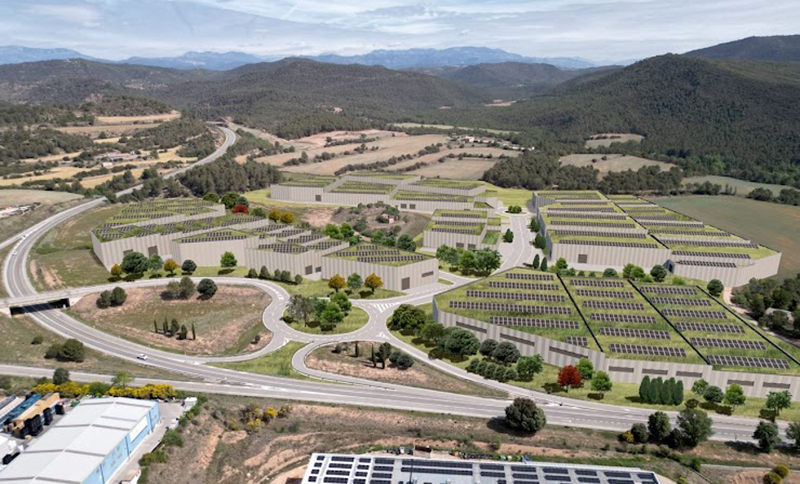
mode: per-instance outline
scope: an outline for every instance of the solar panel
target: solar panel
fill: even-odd
[[[622,242],[593,240],[583,240],[565,239],[557,242],[557,243],[573,245],[583,245],[607,247],[628,248],[658,248],[659,246],[654,243]]]
[[[486,218],[486,215],[477,214],[471,213],[458,213],[460,214],[452,213],[442,213],[437,216],[452,218]]]
[[[445,233],[451,233],[458,234],[471,235],[476,234],[476,229],[464,229],[452,228],[434,227],[428,230],[432,232]]]
[[[789,364],[785,359],[756,357],[737,356],[721,355],[707,355],[706,358],[710,364],[715,365],[731,366],[757,368],[778,369],[791,369]]]
[[[476,228],[482,227],[484,225],[479,222],[465,221],[442,221],[437,223],[444,225],[453,226],[468,226]]]
[[[551,235],[562,236],[574,236],[578,237],[582,236],[591,237],[608,237],[627,238],[642,239],[646,238],[646,233],[632,233],[610,232],[599,232],[576,230],[570,230],[554,229],[548,231]]]
[[[517,292],[487,291],[479,290],[467,290],[467,297],[499,299],[530,300],[548,302],[563,302],[567,299],[562,295],[548,294],[525,293]]]
[[[588,221],[579,221],[557,220],[551,220],[547,222],[548,227],[552,225],[565,226],[597,227],[608,228],[628,228],[633,229],[637,227],[636,224],[623,222],[623,223],[594,222]]]
[[[739,325],[709,323],[687,322],[679,322],[674,325],[680,331],[712,332],[721,333],[732,333],[741,334],[745,333],[744,327]]]
[[[677,221],[671,221],[652,219],[637,219],[637,222],[643,225],[648,226],[656,226],[679,227],[691,227],[704,228],[705,224],[701,222]]]
[[[712,302],[708,299],[690,298],[673,298],[659,297],[655,297],[650,300],[655,304],[672,305],[697,306],[712,306]]]
[[[555,284],[533,283],[502,281],[489,281],[489,287],[492,288],[517,289],[547,291],[559,291],[561,287]]]
[[[650,233],[659,234],[678,235],[682,235],[702,237],[719,237],[730,236],[730,233],[722,231],[718,232],[714,231],[695,231],[676,229],[653,229]]]
[[[578,346],[584,347],[588,347],[588,338],[584,336],[569,336],[565,338],[565,343],[572,344]]]
[[[554,207],[547,209],[547,213],[560,212],[558,211],[571,212],[603,212],[612,213],[616,211],[613,207],[603,206],[588,206],[586,207]]]
[[[613,301],[591,300],[583,301],[583,306],[587,308],[598,309],[620,310],[635,311],[643,311],[645,308],[642,303],[634,303]]]
[[[651,339],[666,340],[670,340],[670,335],[668,331],[631,328],[601,327],[599,331],[602,335],[619,337]]]
[[[554,276],[552,274],[542,273],[524,273],[506,272],[505,277],[509,279],[534,280],[543,281],[550,281],[554,280]]]
[[[578,296],[586,297],[607,298],[629,299],[633,299],[634,297],[633,293],[626,291],[594,290],[592,289],[577,289],[574,293]]]
[[[679,357],[684,359],[686,356],[686,351],[682,348],[666,347],[631,344],[618,344],[614,343],[609,345],[609,350],[613,353],[631,354],[653,356]]]
[[[625,283],[621,281],[615,281],[599,279],[570,279],[569,281],[570,285],[577,286],[604,287],[602,288],[625,288]]]
[[[616,323],[633,323],[656,324],[656,318],[651,316],[637,315],[621,314],[595,313],[590,316],[592,320]]]
[[[619,213],[596,213],[586,214],[570,212],[561,212],[557,210],[547,210],[546,213],[549,217],[556,218],[577,218],[583,219],[588,218],[604,220],[623,220],[628,218],[627,215]]]
[[[711,252],[692,251],[684,250],[673,251],[673,255],[696,257],[717,257],[724,258],[745,259],[749,259],[751,258],[749,254],[737,253]]]
[[[734,263],[730,262],[708,261],[678,260],[680,261],[675,261],[675,264],[682,265],[686,265],[706,267],[734,268],[739,267]]]
[[[577,321],[533,318],[505,316],[490,316],[489,321],[492,324],[507,326],[516,326],[542,328],[557,329],[579,329],[580,325]]]
[[[692,287],[681,287],[659,286],[655,286],[651,285],[649,286],[642,286],[642,290],[645,292],[670,295],[697,295],[697,290]]]
[[[348,250],[340,252],[341,256],[353,257],[370,256],[396,255],[400,255],[400,251],[395,249],[389,249],[387,250],[369,250],[365,251],[359,250]]]
[[[419,261],[427,259],[424,255],[395,255],[393,256],[377,256],[359,257],[358,260],[360,262],[371,263],[394,262],[404,262]]]
[[[552,306],[542,306],[522,305],[509,303],[476,302],[474,301],[450,301],[450,308],[457,309],[472,309],[503,312],[528,313],[544,313],[568,315],[572,314],[572,308],[568,307]]]
[[[691,245],[701,247],[719,247],[723,248],[727,247],[738,248],[752,248],[757,249],[759,245],[751,242],[739,242],[729,241],[731,242],[702,240],[688,239],[660,239],[666,245]]]
[[[766,346],[762,341],[743,340],[723,339],[715,338],[691,338],[690,341],[697,346],[717,348],[726,348],[748,350],[765,350]]]
[[[258,249],[266,250],[270,250],[274,252],[283,253],[302,253],[310,250],[306,247],[292,244],[284,243],[276,243],[274,244],[265,244],[259,245]]]
[[[664,315],[685,318],[719,319],[726,319],[727,317],[725,313],[718,311],[697,310],[681,309],[673,309],[671,308],[662,310]]]

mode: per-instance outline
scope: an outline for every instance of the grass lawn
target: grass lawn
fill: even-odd
[[[127,298],[123,306],[100,309],[96,306],[97,293],[85,297],[66,311],[70,315],[96,328],[137,343],[176,353],[199,355],[230,355],[253,351],[266,344],[269,333],[264,326],[261,318],[263,311],[271,302],[271,297],[258,289],[220,285],[214,297],[207,300],[199,300],[196,295],[188,300],[162,298],[163,288],[132,288],[127,290]],[[188,338],[184,340],[165,335],[162,329],[162,322],[174,320],[188,328]],[[260,334],[260,342],[254,346],[251,341]],[[155,332],[154,323],[159,327],[159,333]],[[194,326],[196,339],[191,338]]]
[[[294,370],[291,363],[291,359],[296,352],[306,345],[303,343],[292,341],[276,351],[254,359],[242,362],[224,363],[218,363],[213,366],[246,372],[281,376],[304,380],[311,379]]]
[[[45,359],[44,355],[50,345],[55,344],[63,344],[65,339],[53,333],[49,332],[25,316],[17,316],[13,318],[0,314],[0,362],[5,364],[30,366],[44,368],[53,368],[62,367],[72,371],[91,372],[105,374],[113,374],[124,371],[139,377],[172,379],[173,380],[189,380],[187,376],[148,366],[138,364],[107,355],[91,349],[86,348],[86,359],[82,362],[60,362],[54,359]],[[30,344],[36,335],[44,337],[41,345]]]
[[[670,209],[678,211],[730,232],[747,238],[771,248],[782,252],[781,263],[778,276],[782,278],[793,277],[800,272],[800,207],[782,205],[729,196],[683,196],[653,198],[652,201]]]
[[[526,189],[508,188],[503,188],[484,182],[488,190],[497,192],[498,199],[501,200],[506,207],[513,205],[524,207],[527,207],[528,202],[532,201],[532,191]]]
[[[321,327],[320,323],[316,321],[312,321],[305,325],[302,321],[292,322],[293,323],[286,322],[288,318],[284,312],[284,321],[292,328],[298,331],[310,334],[340,334],[349,333],[360,329],[366,325],[369,319],[368,314],[362,308],[353,307],[348,315],[344,318],[343,322],[334,326],[333,330],[329,331],[324,331]]]

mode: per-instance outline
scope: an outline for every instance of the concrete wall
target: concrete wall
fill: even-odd
[[[171,242],[171,252],[175,260],[180,264],[189,259],[193,261],[199,266],[210,266],[208,267],[220,266],[220,258],[226,252],[232,252],[236,258],[239,265],[244,265],[247,250],[255,248],[260,244],[264,242],[257,237],[249,237],[245,239],[195,242],[181,242],[177,240]]]
[[[345,193],[327,192],[322,195],[322,202],[330,204],[353,206],[357,206],[361,203],[365,204],[381,202],[388,203],[390,199],[390,194],[355,193]]]
[[[672,256],[668,266],[675,275],[707,281],[718,278],[726,287],[738,287],[747,284],[751,278],[763,279],[775,275],[778,271],[782,253],[777,254],[759,259],[743,260],[720,258],[703,258],[684,256]],[[738,263],[737,267],[720,267],[687,265],[673,263],[677,260],[693,260]]]
[[[393,266],[349,260],[328,256],[322,258],[322,279],[328,279],[337,274],[345,278],[354,273],[358,273],[364,279],[371,274],[374,273],[380,277],[384,283],[383,288],[396,291],[408,290],[403,288],[402,279],[409,278],[410,288],[437,283],[439,278],[438,260],[434,258],[426,259],[422,261],[399,266]]]
[[[587,254],[587,260],[580,263],[595,265],[617,267],[632,263],[643,268],[647,271],[654,266],[663,264],[670,258],[671,250],[661,247],[651,248],[608,247],[602,246],[580,245],[552,243],[549,234],[546,238],[547,242],[547,251],[550,255],[549,260],[554,262],[563,257],[569,263],[579,263],[579,255]]]
[[[391,199],[387,203],[400,209],[401,210],[414,210],[422,212],[433,212],[438,209],[449,210],[471,210],[474,206],[474,202],[460,202],[438,201],[414,200],[407,200]]]
[[[492,248],[496,249],[499,242],[498,237],[498,244],[491,245],[483,244],[483,240],[485,235],[486,228],[480,235],[473,235],[442,232],[436,232],[428,230],[423,232],[423,246],[429,248],[436,249],[442,245],[447,245],[451,247],[460,247],[468,249]]]
[[[381,177],[365,175],[344,175],[341,180],[348,181],[353,181],[369,183],[374,183],[397,186],[403,185],[405,186],[420,180],[421,176],[412,176],[408,178],[398,179],[393,179]]]
[[[245,252],[244,261],[246,266],[259,270],[263,265],[273,274],[275,270],[288,271],[293,275],[299,274],[306,278],[316,279],[320,277],[322,262],[322,256],[319,252],[311,250],[301,253],[282,253],[268,250],[250,249]]]
[[[310,202],[317,201],[316,197],[324,193],[324,187],[310,187],[292,186],[275,184],[270,187],[271,198],[278,200],[282,200],[300,202]]]

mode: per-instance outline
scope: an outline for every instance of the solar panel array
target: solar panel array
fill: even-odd
[[[233,240],[242,240],[250,237],[250,235],[235,234],[229,231],[225,231],[221,232],[215,232],[202,236],[197,236],[190,238],[183,239],[179,242],[184,243],[214,242],[230,241]]]
[[[543,328],[556,329],[579,329],[580,326],[578,321],[547,319],[504,316],[490,316],[489,321],[492,324],[508,326],[517,326]]]
[[[625,283],[621,281],[615,281],[599,279],[570,279],[569,281],[570,285],[577,286],[601,287],[604,288],[625,288]]]
[[[455,309],[473,309],[489,311],[525,313],[545,313],[567,315],[572,315],[572,307],[550,306],[538,306],[524,305],[509,303],[479,302],[473,301],[450,301],[450,308]]]
[[[617,212],[613,207],[603,206],[588,206],[586,207],[553,207],[548,209],[548,213],[560,211],[571,212],[569,211],[576,212],[582,211],[589,212]]]
[[[559,243],[574,245],[586,245],[606,247],[629,248],[658,248],[659,246],[654,243],[622,242],[591,240],[582,240],[566,239],[564,240],[560,240]]]
[[[591,300],[583,301],[583,306],[587,308],[598,309],[618,310],[635,311],[643,311],[645,308],[642,303],[636,303],[613,301]]]
[[[450,228],[438,227],[434,227],[428,230],[432,231],[430,232],[449,233],[459,234],[472,235],[477,235],[475,229],[466,229]]]
[[[308,247],[314,250],[325,250],[335,246],[343,244],[343,242],[338,240],[327,240],[308,246]]]
[[[302,253],[310,250],[306,247],[293,244],[283,243],[275,243],[273,244],[265,244],[259,245],[259,249],[264,250],[270,250],[274,252],[283,253]]]
[[[707,323],[689,322],[679,322],[674,325],[680,331],[712,332],[721,333],[727,333],[744,334],[745,330],[743,326],[728,324]]]
[[[654,297],[651,301],[655,304],[673,305],[696,306],[712,306],[712,302],[708,299],[688,298],[674,298],[658,297]]]
[[[638,227],[632,223],[619,223],[597,222],[581,222],[562,220],[550,220],[547,225],[572,226],[592,227],[613,228],[630,228],[632,229]]]
[[[325,238],[326,236],[322,234],[312,234],[308,235],[302,235],[292,239],[291,238],[291,242],[298,243],[306,243]]]
[[[708,261],[681,260],[680,260],[674,262],[680,265],[686,265],[706,267],[734,268],[739,267],[734,263],[730,262]]]
[[[647,226],[656,226],[679,227],[696,227],[701,228],[705,227],[705,224],[701,222],[675,221],[664,221],[652,219],[636,219],[641,224]]]
[[[707,355],[706,358],[710,364],[715,365],[731,366],[757,368],[774,369],[790,369],[790,365],[786,360],[775,358],[754,357],[721,355]]]
[[[697,346],[717,348],[724,348],[748,350],[765,350],[766,346],[762,341],[742,340],[711,338],[691,338],[690,341]]]
[[[373,263],[396,262],[409,262],[425,260],[427,258],[423,255],[392,255],[388,256],[377,256],[359,257],[358,262]]]
[[[669,308],[662,311],[664,315],[683,318],[721,319],[726,319],[727,317],[725,313],[720,311],[695,310],[687,309],[677,309]]]
[[[276,234],[276,237],[283,238],[285,238],[293,236],[298,235],[307,231],[308,230],[302,229],[296,229],[290,228],[292,229],[287,229]]]
[[[477,228],[482,228],[483,224],[470,221],[440,221],[439,224],[451,226],[465,226]]]
[[[663,340],[670,340],[670,335],[668,331],[657,330],[624,328],[610,327],[601,327],[599,331],[601,335],[610,336],[632,338],[654,339]]]
[[[439,216],[443,217],[464,218],[486,218],[486,216],[484,215],[472,213],[466,213],[466,212],[462,214],[450,213],[442,213],[437,216]]]
[[[591,319],[598,321],[617,323],[633,323],[656,324],[656,317],[651,316],[624,314],[595,313],[590,316]]]
[[[759,245],[751,242],[726,242],[720,241],[698,240],[676,239],[661,239],[662,242],[667,245],[691,245],[700,247],[739,248],[750,248],[757,249]]]
[[[643,286],[641,289],[645,292],[669,295],[696,295],[697,291],[694,287],[681,287],[659,286]]]
[[[552,235],[561,236],[577,236],[600,237],[607,237],[630,238],[642,239],[646,238],[646,233],[630,233],[608,232],[599,232],[576,230],[569,230],[555,229],[548,232]]]
[[[588,338],[584,336],[568,336],[564,339],[566,343],[578,346],[588,347]]]
[[[666,347],[631,344],[618,344],[614,343],[609,345],[610,351],[614,353],[631,354],[651,356],[679,357],[683,358],[687,357],[684,348]]]
[[[569,218],[584,219],[586,218],[612,220],[621,220],[629,218],[624,214],[614,214],[598,213],[594,213],[590,215],[577,213],[572,213],[566,212],[560,213],[557,211],[547,211],[547,216],[555,218]]]
[[[703,237],[719,237],[730,236],[729,232],[720,231],[722,232],[710,231],[695,231],[675,229],[655,229],[650,232],[657,234],[682,235],[692,236]]]
[[[578,296],[587,297],[607,298],[630,299],[634,298],[633,292],[625,291],[593,290],[594,289],[577,289],[574,293]]]
[[[516,289],[550,291],[558,291],[561,287],[555,284],[533,283],[502,281],[489,281],[489,288]]]
[[[467,297],[485,298],[492,299],[503,299],[526,300],[549,302],[565,302],[566,298],[562,295],[513,292],[490,291],[478,290],[467,290]]]
[[[507,272],[505,274],[505,278],[510,279],[530,280],[545,281],[550,281],[554,280],[554,276],[550,274],[542,273],[521,273]]]
[[[724,258],[745,259],[749,259],[751,258],[749,254],[739,253],[711,252],[692,251],[682,250],[674,251],[673,252],[674,255],[684,256],[699,257],[717,257]]]
[[[399,255],[399,250],[348,250],[342,252],[341,255],[351,257],[373,256],[394,255]]]

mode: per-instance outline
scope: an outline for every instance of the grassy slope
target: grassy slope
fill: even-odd
[[[344,318],[343,322],[335,325],[333,331],[323,331],[319,322],[311,321],[307,326],[301,321],[289,324],[289,326],[298,331],[310,334],[342,334],[352,332],[362,328],[369,321],[369,315],[361,308],[353,307],[348,315]]]
[[[277,351],[268,354],[258,358],[242,362],[228,363],[220,363],[213,365],[223,368],[246,372],[281,376],[305,380],[309,379],[292,368],[291,359],[296,352],[306,345],[303,343],[291,341]]]

